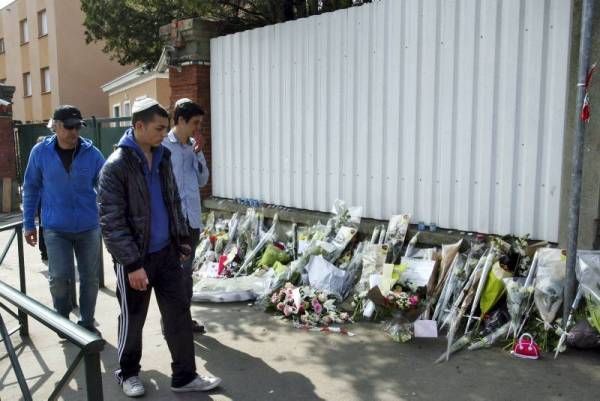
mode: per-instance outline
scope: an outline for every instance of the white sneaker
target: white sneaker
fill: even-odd
[[[122,389],[124,394],[130,397],[139,397],[145,395],[145,388],[139,376],[133,376],[123,381],[122,385]]]
[[[222,380],[217,377],[198,375],[196,378],[186,385],[181,387],[171,387],[171,390],[175,392],[192,392],[207,391],[211,390],[215,388],[220,384]]]

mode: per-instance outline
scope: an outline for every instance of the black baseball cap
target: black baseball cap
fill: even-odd
[[[69,126],[77,126],[79,125],[86,126],[86,124],[82,117],[80,110],[73,106],[69,105],[62,105],[55,109],[53,116],[53,120],[62,121],[64,125]]]

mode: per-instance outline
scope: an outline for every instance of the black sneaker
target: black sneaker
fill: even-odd
[[[195,320],[192,320],[192,332],[194,333],[201,334],[205,334],[206,332],[204,324]],[[161,332],[164,338],[165,334],[165,329],[164,324],[162,318],[161,318],[160,322],[161,328]]]
[[[204,324],[195,320],[192,320],[192,331],[195,333],[201,334],[205,334],[206,332]]]

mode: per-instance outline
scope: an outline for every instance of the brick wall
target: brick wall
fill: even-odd
[[[205,114],[201,128],[201,133],[205,139],[204,153],[209,168],[212,172],[211,138],[210,93],[210,66],[206,65],[188,65],[182,67],[180,72],[174,69],[170,69],[169,76],[171,91],[170,110],[173,110],[174,105],[177,100],[186,97],[199,104],[206,114]],[[212,195],[212,176],[208,183],[201,191],[203,199]]]
[[[12,117],[4,116],[0,116],[0,182],[2,178],[10,178],[14,180],[16,179],[16,159]]]

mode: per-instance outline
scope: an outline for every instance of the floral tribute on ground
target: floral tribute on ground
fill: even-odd
[[[600,346],[600,251],[582,251],[578,252],[577,275],[580,286],[568,320],[564,323],[561,316],[565,279],[566,253],[548,243],[531,241],[528,237],[499,236],[466,234],[456,242],[435,246],[421,242],[419,232],[413,233],[406,242],[410,219],[410,214],[393,215],[387,223],[375,225],[365,236],[361,221],[362,208],[335,201],[330,218],[325,223],[303,226],[281,223],[277,215],[268,223],[254,207],[218,220],[212,212],[205,216],[205,226],[194,260],[194,302],[221,302],[252,301],[281,319],[291,321],[295,327],[313,331],[348,334],[347,326],[363,321],[381,322],[383,331],[394,341],[407,342],[417,337],[446,337],[447,348],[437,362],[447,361],[452,354],[464,349],[472,351],[497,345],[507,352],[531,337],[542,353],[553,352],[557,356],[568,347],[591,348]]]

